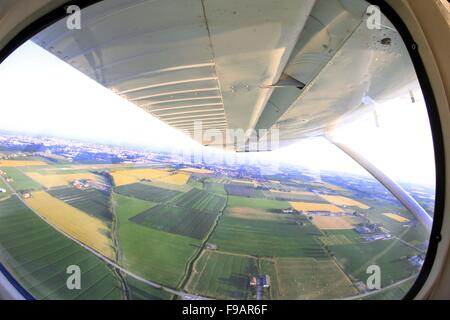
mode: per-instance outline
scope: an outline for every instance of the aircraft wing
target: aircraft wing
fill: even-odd
[[[387,20],[382,19],[380,28],[368,28],[367,6],[362,1],[342,0],[159,0],[152,1],[134,0],[109,0],[83,9],[81,17],[81,29],[68,30],[65,18],[35,36],[33,41],[106,87],[173,127],[194,136],[194,121],[202,120],[202,132],[208,129],[236,129],[264,131],[277,128],[281,144],[307,137],[321,135],[338,121],[358,112],[370,110],[372,104],[366,101],[386,99],[401,90],[407,91],[418,86],[411,62],[399,34]],[[227,148],[237,148],[234,142],[218,141],[201,133],[200,140],[205,145],[217,145]],[[257,139],[267,138],[268,134],[257,135]],[[248,138],[256,134],[249,132]]]

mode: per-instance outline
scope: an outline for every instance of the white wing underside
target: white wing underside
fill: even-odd
[[[281,144],[308,137],[322,135],[339,121],[350,119],[358,113],[370,111],[373,104],[367,103],[368,97],[378,102],[395,96],[401,91],[407,92],[418,87],[414,69],[402,40],[389,21],[382,18],[380,28],[367,28],[367,4],[359,0],[173,0],[108,0],[82,10],[81,30],[69,30],[64,19],[35,36],[33,41],[73,66],[91,78],[173,127],[192,135],[195,121],[202,120],[202,130],[211,129],[254,129],[258,132],[278,128]],[[205,145],[217,145],[216,140],[205,136],[201,142]],[[218,147],[237,148],[222,141]]]

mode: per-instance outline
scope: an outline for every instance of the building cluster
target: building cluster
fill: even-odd
[[[354,230],[360,234],[363,235],[363,239],[366,241],[371,242],[381,240],[387,240],[392,239],[392,235],[385,230],[382,226],[381,224],[373,223],[362,223],[355,226]]]
[[[270,280],[270,276],[266,274],[267,275],[251,276],[250,279],[250,286],[256,288],[256,300],[262,300],[263,298],[263,289],[266,288],[270,288],[271,283]]]
[[[409,257],[408,260],[411,264],[412,265],[418,268],[421,268],[423,266],[425,258],[424,254],[420,254],[422,255],[417,255]]]
[[[93,181],[89,180],[75,180],[71,183],[73,187],[80,190],[84,190],[89,188],[92,187],[93,183]]]

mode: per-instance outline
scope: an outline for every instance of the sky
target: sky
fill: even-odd
[[[201,146],[182,133],[168,126],[148,113],[110,91],[30,41],[17,50],[0,65],[0,130],[43,135],[113,144],[134,146],[171,147],[201,150]],[[410,95],[376,105],[377,122],[373,113],[366,114],[353,123],[336,127],[332,134],[336,140],[344,142],[369,160],[387,174],[396,180],[430,185],[434,185],[434,158],[431,134],[423,98],[420,91],[414,93],[416,103],[411,103]],[[316,138],[302,141],[276,151],[247,155],[240,155],[236,157],[251,157],[263,166],[279,161],[308,167],[314,171],[330,170],[356,174],[368,175],[363,169],[336,147],[323,138]]]

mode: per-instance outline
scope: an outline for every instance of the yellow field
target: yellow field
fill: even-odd
[[[325,230],[341,230],[352,229],[353,225],[347,221],[342,217],[326,216],[315,216],[312,220],[313,224],[320,229]]]
[[[105,234],[108,230],[108,228],[102,221],[87,214],[69,205],[62,201],[55,198],[43,191],[32,192],[32,197],[24,201],[31,207],[43,218],[49,223],[59,229],[76,239],[106,256],[113,259],[113,251],[111,245],[111,241]]]
[[[326,195],[320,195],[322,198],[331,203],[336,205],[343,206],[353,206],[357,207],[361,209],[369,209],[370,207],[360,202],[347,197],[342,196]]]
[[[275,193],[291,194],[304,195],[315,195],[314,193],[306,191],[298,191],[292,190],[288,192],[281,191],[273,189],[271,189],[268,191]]]
[[[46,163],[41,161],[37,161],[15,160],[0,160],[0,167],[12,167],[31,166],[45,166],[48,164]]]
[[[330,204],[315,203],[305,202],[299,202],[295,201],[297,202],[289,202],[289,203],[292,207],[293,208],[298,211],[315,211],[336,212],[340,212],[344,211],[340,208],[334,205]]]
[[[383,213],[383,215],[388,217],[398,222],[404,223],[405,222],[409,222],[410,220],[406,218],[396,214],[392,213]]]
[[[185,185],[188,181],[190,177],[190,174],[188,173],[177,173],[175,174],[174,174],[155,179],[155,181],[160,182],[177,185]]]
[[[162,170],[152,169],[134,169],[132,170],[121,170],[112,172],[111,175],[113,176],[114,182],[116,186],[120,186],[135,183],[145,179],[150,180],[157,179],[165,176],[170,175],[170,172]]]
[[[39,173],[33,172],[26,172],[25,174],[38,183],[47,188],[51,188],[54,187],[67,185],[71,182],[75,180],[95,180],[96,176],[90,173],[64,174],[46,174],[44,175]]]
[[[212,173],[214,172],[206,169],[192,168],[184,168],[182,169],[181,170],[181,171],[185,171],[193,173],[208,174]]]
[[[324,181],[324,185],[328,188],[335,191],[344,191],[346,190],[338,186],[328,183],[325,183]]]

